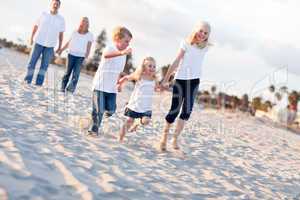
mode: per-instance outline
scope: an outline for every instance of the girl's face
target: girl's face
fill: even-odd
[[[82,18],[81,22],[80,23],[79,30],[85,32],[87,32],[89,28],[89,20],[86,18]]]
[[[122,50],[121,51],[126,49],[129,45],[131,40],[131,37],[129,35],[125,34],[125,36],[123,38],[116,40],[116,48],[117,46],[118,50]]]
[[[209,35],[209,29],[208,27],[203,25],[204,26],[201,26],[199,30],[195,33],[195,38],[196,42],[203,42],[207,40]]]
[[[144,69],[143,71],[145,75],[147,75],[151,76],[155,74],[156,70],[156,63],[154,61],[150,60],[145,60],[143,66],[144,64]]]

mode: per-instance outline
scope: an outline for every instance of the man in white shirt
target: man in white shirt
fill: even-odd
[[[43,12],[42,14],[35,24],[33,28],[30,40],[30,45],[34,44],[33,49],[31,53],[30,61],[29,61],[27,74],[25,78],[25,83],[26,81],[29,85],[32,81],[36,64],[40,56],[42,55],[41,64],[38,75],[37,74],[36,85],[40,86],[43,84],[45,75],[47,71],[50,62],[54,55],[54,48],[57,43],[58,38],[59,42],[58,48],[56,52],[60,51],[63,40],[63,34],[65,30],[65,20],[61,15],[57,14],[61,4],[60,0],[51,0],[51,7],[50,12]]]

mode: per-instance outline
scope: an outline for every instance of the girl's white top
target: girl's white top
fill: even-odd
[[[132,110],[136,112],[143,113],[143,112],[152,111],[152,102],[154,94],[155,86],[155,81],[140,79],[142,80],[137,81],[137,82],[133,91],[130,97],[129,103],[128,103],[127,107]]]
[[[74,31],[71,36],[70,42],[69,45],[69,53],[74,56],[81,57],[85,57],[85,55],[87,51],[87,46],[88,42],[93,42],[93,37],[92,33],[88,32],[84,34],[81,34],[77,32],[79,31]]]
[[[201,77],[203,59],[208,49],[208,47],[201,49],[195,46],[190,44],[184,40],[181,44],[180,48],[185,52],[182,60],[178,67],[177,71],[175,75],[175,79],[185,80],[196,79]]]
[[[116,86],[118,78],[120,74],[123,70],[125,66],[126,60],[126,55],[114,57],[112,58],[104,58],[104,54],[107,52],[117,51],[117,48],[114,46],[109,46],[104,49],[99,67],[98,68],[93,80],[93,84],[92,89],[109,93],[117,93],[117,89]]]

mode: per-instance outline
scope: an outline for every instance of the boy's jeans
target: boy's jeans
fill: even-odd
[[[93,100],[92,104],[93,108],[92,109],[92,124],[89,130],[89,132],[96,132],[98,135],[99,126],[100,128],[101,124],[104,112],[107,111],[108,116],[110,116],[114,114],[116,110],[116,93],[109,93],[101,91],[95,90],[94,89],[93,96]]]

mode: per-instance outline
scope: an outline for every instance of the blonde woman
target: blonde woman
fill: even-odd
[[[208,40],[211,29],[209,24],[206,22],[200,22],[195,28],[191,35],[183,41],[182,41],[179,52],[175,60],[169,69],[164,79],[161,84],[162,88],[168,88],[170,76],[177,70],[175,76],[175,83],[173,87],[172,101],[170,110],[165,118],[165,123],[160,144],[160,150],[165,151],[166,149],[167,139],[171,125],[173,124],[179,113],[181,109],[181,111],[176,127],[172,143],[174,149],[179,149],[177,141],[178,137],[182,131],[185,123],[189,118],[191,114],[193,107],[194,102],[199,86],[201,74],[202,63],[205,55],[208,49],[209,44]]]
[[[131,80],[132,81],[136,81],[136,84],[129,101],[125,109],[125,115],[127,118],[120,131],[119,141],[122,142],[125,135],[127,131],[131,128],[134,123],[134,119],[140,119],[140,125],[147,125],[150,123],[152,114],[152,101],[155,90],[158,90],[159,85],[156,79],[156,63],[154,57],[146,57],[143,61],[141,66],[135,72],[120,79],[118,83],[120,89],[125,81]]]
[[[75,91],[79,78],[82,63],[83,63],[84,59],[88,57],[90,52],[93,40],[93,34],[89,32],[89,20],[87,17],[83,17],[80,22],[78,29],[73,32],[70,39],[58,53],[59,54],[61,54],[65,49],[69,48],[68,59],[67,69],[62,79],[61,91],[64,92],[66,90],[72,93]],[[72,73],[72,78],[69,83],[69,79]]]

